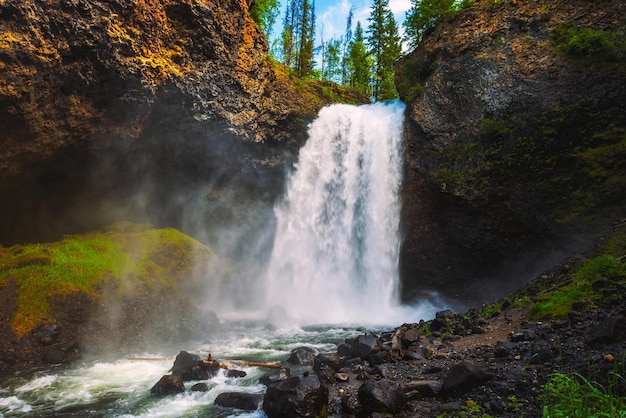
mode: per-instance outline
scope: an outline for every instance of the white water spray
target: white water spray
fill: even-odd
[[[284,201],[276,206],[277,229],[268,272],[266,300],[269,305],[277,304],[285,307],[290,317],[301,323],[392,323],[407,314],[399,307],[398,288],[398,260],[400,241],[399,227],[400,209],[399,189],[402,175],[402,139],[404,106],[400,101],[363,106],[335,105],[322,109],[317,119],[310,125],[308,142],[301,150],[295,172],[290,176]]]

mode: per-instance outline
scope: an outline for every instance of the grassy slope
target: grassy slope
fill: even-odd
[[[81,235],[69,235],[55,243],[18,245],[7,248],[0,247],[0,289],[8,285],[9,281],[14,281],[17,288],[17,307],[10,325],[19,337],[34,329],[40,322],[52,320],[48,302],[51,297],[82,291],[94,299],[98,299],[103,288],[113,283],[121,294],[132,287],[133,292],[141,294],[142,290],[157,287],[176,292],[190,284],[196,270],[216,261],[216,257],[209,248],[174,229],[155,229],[147,225],[117,224],[104,231]]]

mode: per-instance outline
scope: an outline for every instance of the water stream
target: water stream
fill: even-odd
[[[307,346],[323,351],[335,350],[336,344],[367,330],[388,329],[406,322],[432,317],[437,308],[429,304],[408,307],[400,305],[398,294],[398,255],[400,244],[399,220],[400,210],[399,190],[402,171],[402,129],[404,106],[398,102],[361,106],[333,105],[322,110],[317,120],[310,125],[308,143],[302,148],[297,165],[290,176],[284,198],[275,208],[277,224],[273,250],[265,278],[265,307],[280,305],[287,313],[287,321],[273,331],[265,327],[265,311],[258,317],[237,318],[236,314],[218,315],[223,320],[221,331],[183,347],[152,348],[117,359],[93,359],[68,367],[17,375],[3,382],[0,388],[0,417],[197,417],[264,417],[263,411],[246,412],[214,406],[213,402],[219,393],[226,391],[264,392],[265,387],[258,383],[258,378],[268,371],[253,367],[241,368],[248,373],[245,378],[228,378],[222,374],[209,380],[207,392],[188,392],[163,398],[152,397],[149,391],[162,375],[167,374],[178,351],[185,350],[205,357],[210,352],[216,359],[244,359],[258,361],[284,361],[294,347]],[[132,360],[128,357],[159,357],[167,360]]]

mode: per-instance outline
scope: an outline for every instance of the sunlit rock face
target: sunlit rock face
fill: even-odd
[[[284,72],[267,57],[268,45],[258,26],[250,19],[246,0],[211,1],[193,0],[133,0],[91,1],[75,0],[27,1],[9,0],[0,2],[0,125],[2,144],[0,148],[0,193],[3,203],[0,214],[4,220],[0,233],[4,244],[26,240],[54,239],[61,233],[74,232],[126,216],[114,215],[114,210],[168,220],[168,224],[182,225],[181,200],[189,200],[189,189],[206,188],[202,197],[195,193],[193,200],[218,201],[209,217],[231,217],[248,211],[244,203],[251,200],[269,202],[282,190],[283,166],[292,160],[305,135],[306,126],[323,102],[310,96],[305,100]],[[222,193],[234,184],[239,190],[236,198]]]
[[[396,83],[403,99],[408,102],[403,216],[405,239],[401,253],[401,270],[405,299],[415,297],[421,289],[441,288],[449,297],[471,302],[489,300],[510,290],[537,273],[550,258],[557,257],[570,246],[580,245],[584,238],[622,215],[626,202],[624,173],[626,91],[623,34],[626,3],[618,1],[553,0],[532,1],[478,2],[437,27],[420,47],[398,62]],[[610,48],[598,40],[591,48],[569,43],[580,32],[587,40],[597,37],[615,40]]]

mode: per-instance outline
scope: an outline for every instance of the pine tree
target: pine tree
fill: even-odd
[[[371,71],[370,58],[366,48],[363,30],[360,22],[357,22],[354,38],[350,43],[348,49],[348,62],[349,84],[358,91],[368,96],[371,95],[370,83],[371,75]]]
[[[390,9],[388,0],[374,0],[369,20],[368,36],[367,41],[374,65],[374,75],[372,89],[372,95],[375,101],[384,100],[390,100],[398,97],[394,82],[394,65],[401,55],[401,41],[398,31],[398,27],[393,14]]]
[[[304,77],[313,74],[314,63],[314,43],[315,21],[315,5],[314,0],[292,0],[287,5],[283,22],[283,31],[281,35],[283,60],[283,63],[294,71],[297,76]]]
[[[341,67],[341,50],[342,40],[333,38],[326,43],[323,55],[324,55],[323,59],[325,66],[323,73],[323,79],[334,82],[340,82],[342,68]]]
[[[279,4],[278,0],[256,0],[250,10],[250,15],[254,21],[258,24],[265,35],[266,39],[269,39],[274,25],[279,12]]]
[[[341,75],[342,73],[341,82],[344,86],[348,84],[348,49],[350,44],[352,40],[352,21],[353,17],[354,7],[351,7],[349,14],[346,21],[346,28],[345,35],[343,41],[342,57],[341,68]]]
[[[457,2],[454,0],[411,0],[412,5],[406,16],[404,24],[405,30],[405,38],[411,47],[417,47],[422,43],[426,35],[446,16],[452,13],[459,8],[464,7],[468,1]]]

